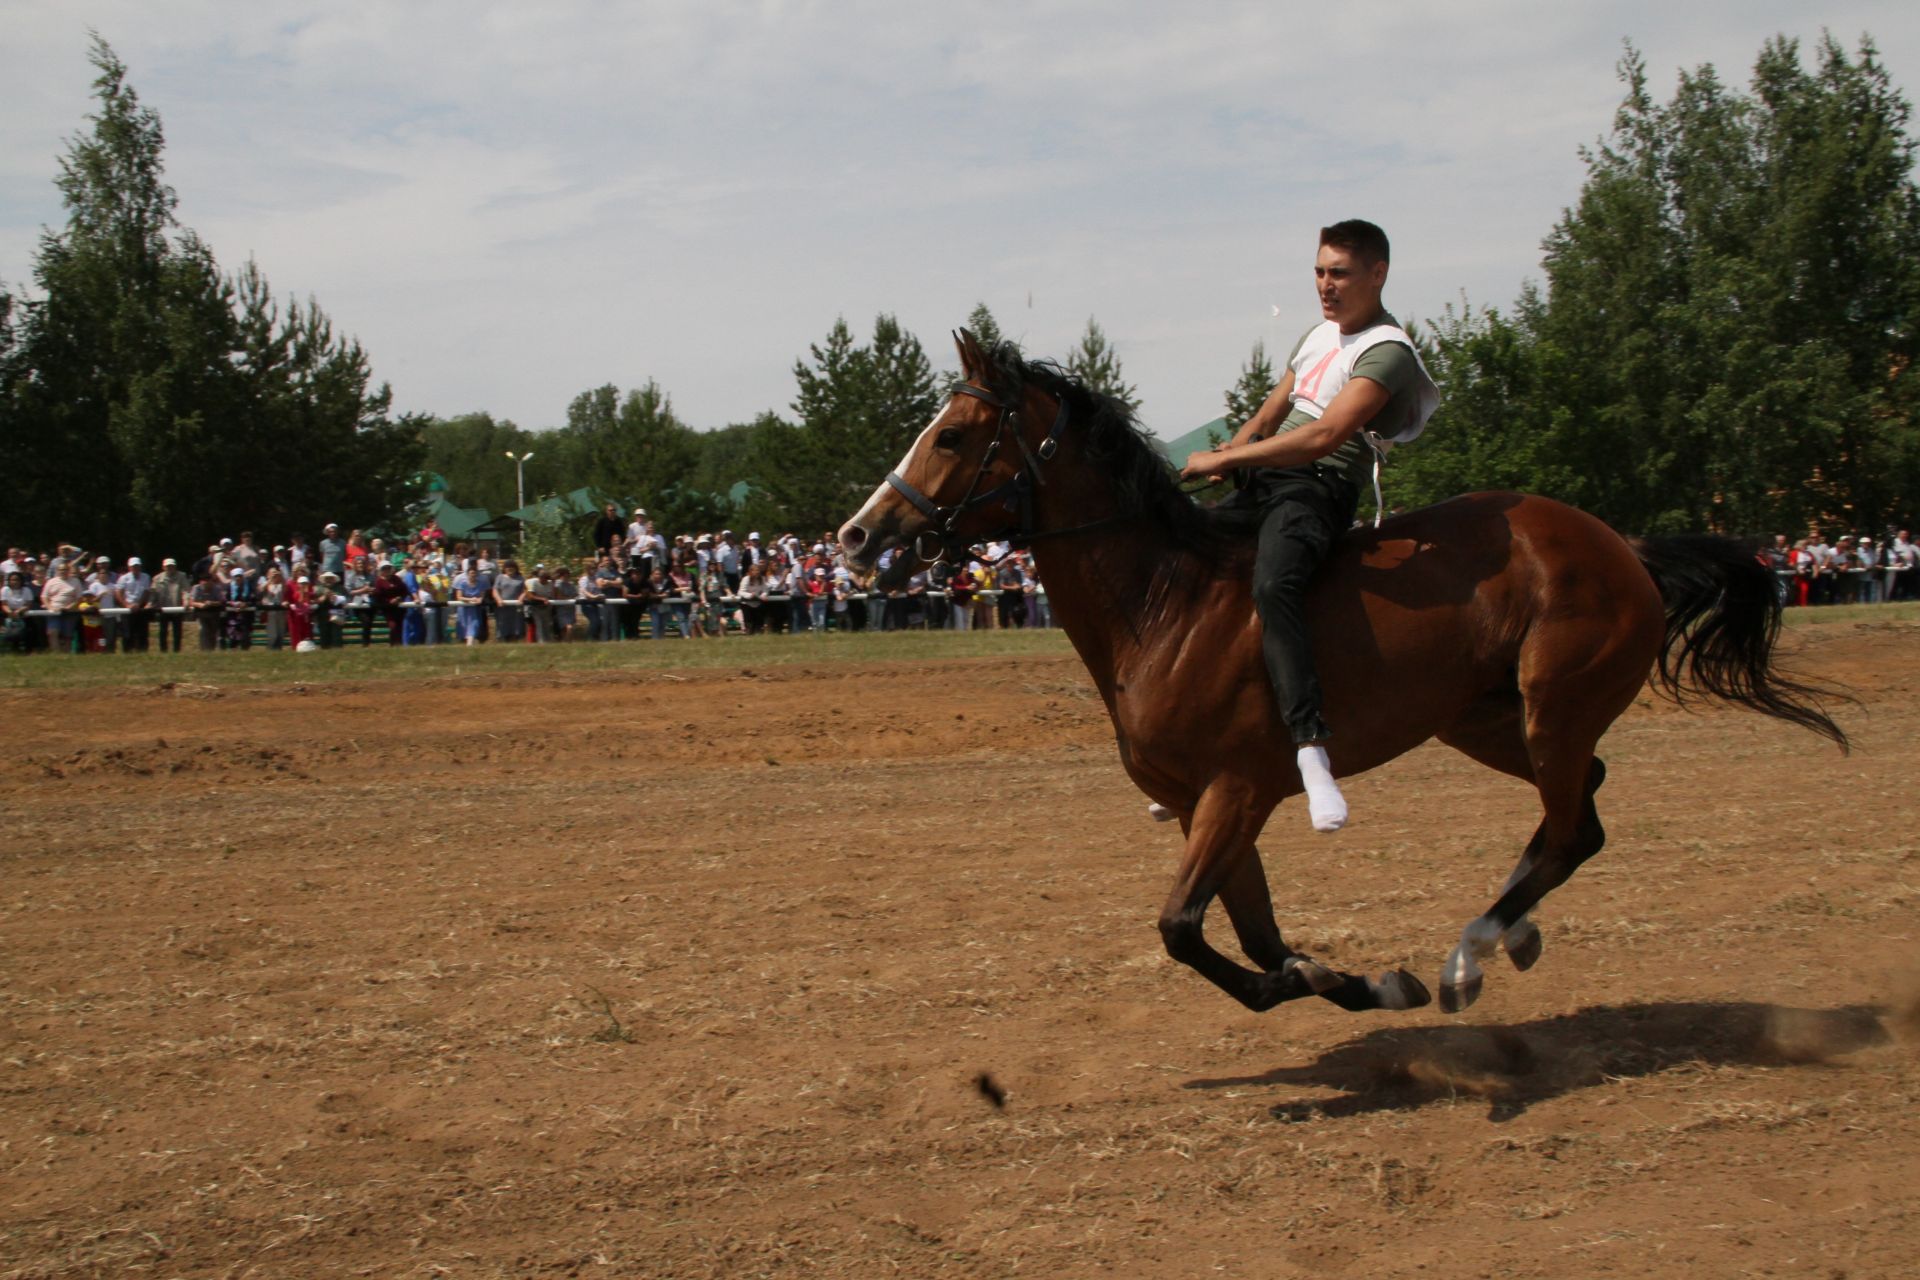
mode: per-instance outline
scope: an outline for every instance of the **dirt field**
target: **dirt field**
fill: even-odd
[[[1179,837],[1150,822],[1117,765],[1103,713],[1073,658],[444,679],[256,689],[191,688],[0,693],[10,748],[0,767],[0,1276],[652,1276],[1872,1277],[1920,1274],[1920,1060],[1914,1053],[1920,623],[1798,627],[1801,667],[1855,687],[1853,758],[1752,714],[1636,707],[1606,741],[1608,850],[1540,912],[1546,955],[1530,974],[1490,967],[1485,997],[1468,1012],[1350,1015],[1316,1001],[1253,1016],[1162,955],[1154,923]],[[1432,746],[1350,786],[1356,822],[1329,840],[1283,809],[1264,843],[1289,939],[1353,969],[1409,964],[1431,984],[1462,923],[1487,905],[1536,820],[1531,792]]]

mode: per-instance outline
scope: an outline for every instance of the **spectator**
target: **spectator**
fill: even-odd
[[[617,504],[608,501],[604,507],[602,514],[596,521],[593,534],[595,551],[601,555],[610,554],[612,548],[623,540],[626,529],[624,522],[620,519]]]
[[[169,641],[172,651],[178,653],[181,649],[184,619],[181,614],[169,611],[187,607],[192,583],[186,574],[181,571],[175,558],[169,557],[162,560],[161,572],[151,580],[150,600],[156,615],[156,623],[159,635],[159,648],[162,653],[169,652]]]
[[[1909,530],[1902,529],[1897,532],[1887,556],[1886,580],[1888,600],[1910,600],[1920,593],[1920,586],[1915,585],[1918,577],[1915,570],[1920,568],[1920,549],[1910,539]]]
[[[210,571],[206,576],[193,583],[189,595],[189,605],[196,619],[199,649],[204,652],[215,650],[218,646],[225,612],[225,585],[216,571]]]
[[[287,640],[295,651],[299,651],[302,645],[314,643],[314,621],[313,616],[316,593],[311,575],[302,570],[288,585],[285,593]]]
[[[278,651],[288,643],[289,630],[286,610],[287,602],[287,583],[281,568],[276,564],[268,569],[257,590],[256,602],[263,618],[267,648],[271,651]]]
[[[602,553],[595,566],[582,574],[576,588],[579,611],[585,622],[588,642],[598,642],[607,639],[605,624],[608,607],[605,603],[606,595],[599,576],[601,568],[610,563],[609,557]]]
[[[815,566],[808,576],[806,584],[806,595],[810,618],[811,629],[817,634],[825,634],[832,602],[826,568]]]
[[[641,636],[650,594],[650,576],[643,568],[640,559],[629,556],[621,575],[620,597],[624,603],[620,610],[620,624],[626,638],[635,639]],[[610,599],[613,593],[609,590]]]
[[[469,558],[451,584],[452,593],[456,608],[458,633],[463,645],[473,647],[481,643],[483,632],[488,592],[475,561]]]
[[[250,576],[259,575],[263,572],[262,557],[260,551],[254,546],[254,534],[250,531],[242,531],[238,544],[229,552],[231,558],[247,570]]]
[[[409,592],[392,563],[380,563],[377,568],[368,595],[369,600],[385,619],[388,630],[388,645],[393,646],[402,645],[404,637],[404,624],[402,602],[408,598]]]
[[[331,573],[339,577],[344,575],[346,568],[347,542],[341,538],[339,526],[333,523],[324,525],[323,537],[319,545],[320,567],[321,574]]]
[[[741,550],[733,540],[733,531],[722,529],[714,554],[729,595],[736,593],[742,580]]]
[[[948,587],[950,595],[949,628],[958,631],[969,631],[971,627],[973,602],[976,587],[972,573],[966,565],[956,565],[949,576]]]
[[[1025,579],[1016,556],[1008,555],[999,563],[996,575],[996,584],[1000,593],[997,604],[999,625],[1003,630],[1012,627],[1024,627],[1026,622]]]
[[[319,574],[318,579],[313,585],[313,616],[318,646],[323,650],[341,647],[344,642],[344,627],[348,617],[346,606],[347,598],[342,588],[340,575],[327,571]]]
[[[310,552],[303,535],[297,532],[290,535],[287,549],[287,562],[295,571],[308,573],[311,580],[314,566],[310,563]]]
[[[258,584],[246,567],[232,562],[228,567],[228,577],[223,599],[225,606],[221,632],[222,648],[250,650],[258,591]]]
[[[5,574],[4,586],[0,586],[0,645],[10,652],[28,653],[32,646],[31,611],[38,607],[38,594],[28,582],[24,571],[16,566]],[[19,561],[10,554],[8,562],[17,566]]]
[[[737,591],[744,632],[748,635],[758,635],[763,631],[765,624],[766,597],[769,591],[765,566],[758,562],[750,562]]]
[[[698,584],[693,574],[684,548],[676,547],[670,551],[666,585],[673,621],[683,639],[692,636],[691,620],[698,593]]]
[[[502,562],[500,570],[493,583],[492,598],[496,628],[499,640],[504,644],[523,640],[526,635],[526,620],[522,605],[527,580],[521,577],[517,561],[508,560]]]
[[[52,615],[47,620],[47,633],[50,649],[56,653],[73,653],[80,606],[85,597],[85,585],[79,577],[78,566],[73,557],[56,558],[59,569],[44,585],[41,591],[42,607]]]
[[[360,643],[363,648],[370,645],[372,624],[375,614],[372,604],[372,571],[366,567],[365,557],[349,557],[347,569],[340,586],[343,608],[342,619],[355,618],[360,624]]]
[[[112,572],[110,559],[104,555],[96,558],[93,570],[85,580],[84,591],[89,608],[83,610],[82,625],[90,633],[88,642],[82,646],[85,651],[111,653],[115,651],[123,630],[122,616],[117,613],[109,614],[105,610],[118,608],[115,592],[116,577]]]
[[[122,647],[125,652],[148,652],[152,611],[152,579],[144,570],[141,557],[129,557],[125,570],[114,583],[114,597],[116,605],[129,611],[121,618]]]
[[[552,602],[555,596],[552,573],[545,564],[538,564],[532,576],[527,579],[522,597],[531,639],[534,643],[549,644],[554,642]]]
[[[575,602],[580,595],[579,584],[574,581],[571,570],[566,564],[561,564],[554,570],[552,623],[555,640],[565,642],[570,638],[576,623],[576,609]]]

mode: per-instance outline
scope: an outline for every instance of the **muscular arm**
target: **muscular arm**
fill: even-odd
[[[1288,411],[1285,400],[1276,401],[1282,390],[1291,390],[1291,372],[1250,421],[1235,438],[1235,442],[1216,451],[1192,453],[1182,471],[1182,479],[1218,475],[1243,467],[1297,467],[1327,456],[1353,436],[1385,407],[1392,395],[1384,385],[1365,376],[1354,376],[1319,419],[1281,435],[1252,441],[1262,424],[1277,425]],[[1242,435],[1249,437],[1249,442],[1241,443]]]
[[[1240,428],[1223,448],[1245,445],[1261,438],[1270,437],[1289,411],[1295,376],[1293,369],[1288,368],[1279,382],[1261,406]]]

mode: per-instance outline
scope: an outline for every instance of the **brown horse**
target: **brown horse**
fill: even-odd
[[[890,546],[919,557],[997,537],[1030,544],[1055,617],[1092,675],[1114,724],[1122,764],[1141,791],[1179,817],[1187,845],[1158,923],[1168,952],[1255,1011],[1313,994],[1351,1010],[1418,1007],[1432,998],[1404,969],[1373,979],[1335,972],[1288,948],[1277,926],[1256,840],[1274,808],[1302,787],[1265,670],[1250,589],[1252,546],[1243,518],[1195,505],[1121,403],[1092,393],[1051,365],[1027,363],[1009,343],[985,350],[965,331],[955,334],[964,376],[950,400],[839,536],[852,561],[870,568]],[[1605,775],[1594,746],[1654,673],[1670,697],[1710,694],[1813,729],[1847,746],[1811,689],[1782,677],[1770,664],[1780,614],[1770,574],[1737,544],[1713,537],[1628,541],[1589,515],[1544,498],[1487,492],[1454,499],[1345,535],[1314,582],[1308,605],[1336,776],[1365,772],[1433,738],[1537,788],[1545,814],[1503,891],[1485,914],[1469,923],[1441,973],[1442,1008],[1454,1012],[1478,996],[1482,961],[1501,946],[1520,970],[1537,960],[1541,939],[1527,912],[1603,846],[1593,798]],[[1216,951],[1203,936],[1203,916],[1219,896],[1252,970]]]

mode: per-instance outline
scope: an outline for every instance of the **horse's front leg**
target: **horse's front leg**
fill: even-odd
[[[1245,955],[1266,970],[1290,970],[1306,982],[1312,991],[1340,1007],[1355,1012],[1376,1009],[1402,1010],[1423,1006],[1432,1000],[1423,983],[1403,969],[1383,974],[1377,979],[1335,971],[1286,945],[1275,919],[1268,882],[1258,850],[1250,847],[1234,868],[1219,893]]]

